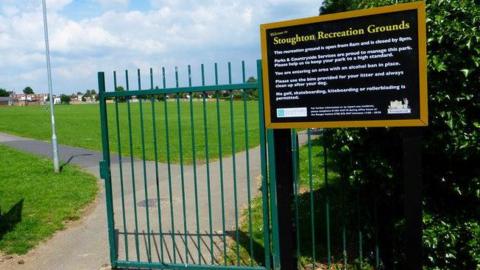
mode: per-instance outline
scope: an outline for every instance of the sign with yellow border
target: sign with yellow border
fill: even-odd
[[[267,128],[312,128],[428,126],[428,107],[426,65],[426,18],[424,1],[404,4],[325,15],[314,17],[261,25],[261,37],[265,120]]]

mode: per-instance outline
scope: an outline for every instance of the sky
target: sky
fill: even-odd
[[[141,69],[142,88],[148,88],[150,83],[146,76],[152,67],[154,77],[154,85],[161,85],[161,68],[166,67],[167,87],[174,85],[174,69],[178,66],[181,87],[188,82],[187,65],[191,65],[194,86],[200,84],[200,64],[205,63],[207,85],[213,82],[213,64],[218,61],[219,69],[220,83],[227,82],[227,63],[231,60],[234,83],[241,81],[241,61],[245,59],[247,76],[256,76],[256,67],[255,60],[260,58],[259,24],[318,15],[322,0],[141,0],[47,0],[53,83],[54,94],[64,93],[83,92],[87,89],[97,89],[97,71],[106,71],[108,89],[113,88],[112,71],[117,70],[119,85],[125,85],[125,70],[129,70],[130,88],[137,89],[136,69]],[[0,62],[2,66],[0,73],[0,87],[20,93],[25,86],[30,86],[38,93],[44,93],[48,91],[47,85],[45,51],[41,0],[0,0]]]

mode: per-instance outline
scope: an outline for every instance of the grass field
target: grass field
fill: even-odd
[[[342,224],[342,213],[353,207],[354,200],[348,201],[346,206],[342,206],[341,195],[342,191],[345,187],[341,183],[339,173],[333,170],[334,166],[329,166],[328,178],[329,184],[328,189],[325,184],[324,177],[324,151],[321,139],[317,138],[311,141],[310,154],[308,145],[301,146],[299,154],[299,191],[297,199],[298,207],[298,218],[297,229],[299,238],[298,261],[301,269],[325,269],[338,270],[342,269],[355,270],[370,270],[375,269],[366,261],[360,263],[355,252],[349,255],[348,265],[344,265],[342,261],[342,226],[331,226],[330,231],[332,242],[332,254],[330,267],[328,267],[327,258],[325,207],[325,198],[329,196],[330,204],[329,208],[330,224]],[[239,229],[240,241],[240,247],[239,251],[241,264],[246,265],[251,264],[256,265],[263,264],[264,252],[262,199],[259,195],[251,203],[251,235],[249,231],[248,209],[244,209],[242,215],[242,222]],[[236,266],[236,245],[232,240],[227,253],[227,264]],[[353,235],[356,231],[349,230],[347,234],[349,240],[355,239]],[[312,216],[314,221],[315,243],[312,238]],[[250,255],[250,244],[253,249],[253,259]],[[309,156],[311,156],[311,175],[309,167]],[[312,212],[311,201],[313,197],[314,207]],[[310,178],[312,187],[310,191]],[[315,249],[315,256],[312,254]]]
[[[55,107],[58,142],[62,144],[101,151],[101,135],[98,104],[91,105],[61,105]],[[48,107],[42,106],[28,106],[26,107],[0,107],[0,117],[9,121],[0,121],[0,131],[22,136],[43,140],[49,140],[51,135],[49,112]],[[230,102],[221,100],[219,104],[220,116],[220,128],[222,144],[222,155],[232,155],[232,134],[234,134],[236,152],[245,150],[245,128],[244,105],[243,101],[233,101],[233,114],[234,132],[232,133],[230,118]],[[108,104],[110,148],[113,153],[121,150],[122,155],[130,156],[130,145],[127,103],[120,103],[118,107],[119,114],[120,148],[117,143],[116,109],[114,104]],[[191,118],[189,101],[180,101],[180,122],[183,154],[183,158],[186,163],[191,163],[193,159]],[[180,161],[180,141],[176,101],[167,101],[169,148],[171,161],[176,162]],[[193,102],[194,140],[197,160],[205,160],[205,134],[202,102],[196,100]],[[218,126],[216,102],[208,101],[206,106],[209,158],[217,158],[219,154]],[[164,107],[165,102],[155,102],[155,117],[158,158],[163,162],[167,161],[166,125]],[[145,158],[153,161],[155,157],[153,138],[152,106],[150,101],[144,101],[143,108]],[[140,107],[139,103],[131,103],[132,152],[135,157],[142,158],[142,136]],[[259,144],[259,130],[258,105],[257,101],[248,101],[246,105],[249,137],[249,148]]]
[[[51,161],[14,150],[0,144],[0,251],[7,253],[23,254],[43,240],[49,238],[55,231],[63,229],[66,221],[75,220],[80,217],[81,209],[94,200],[97,192],[96,178],[71,166],[66,166],[61,174],[52,173]]]

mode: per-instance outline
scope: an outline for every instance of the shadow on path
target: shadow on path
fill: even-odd
[[[72,162],[75,158],[82,157],[93,156],[93,154],[85,153],[87,154],[79,154],[71,155],[68,159],[68,160],[61,164],[60,167],[60,171],[63,171],[63,168]]]

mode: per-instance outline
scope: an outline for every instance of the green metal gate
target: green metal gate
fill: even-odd
[[[213,75],[208,77],[203,64],[197,77],[193,76],[190,65],[183,74],[176,68],[169,78],[163,67],[155,77],[152,68],[145,78],[149,87],[142,87],[142,75],[138,69],[135,75],[136,87],[131,87],[128,70],[120,81],[114,71],[110,83],[111,91],[106,91],[106,76],[102,71],[98,75],[103,157],[100,167],[105,186],[111,265],[118,268],[195,269],[280,269],[280,256],[275,159],[274,140],[273,131],[265,129],[263,118],[262,74],[261,63],[257,61],[257,80],[246,78],[245,62],[235,68],[229,62],[225,73],[220,77],[217,63],[211,68]],[[320,129],[292,130],[293,206],[296,248],[291,255],[298,258],[298,269],[392,269],[394,254],[402,254],[399,248],[390,246],[392,229],[382,219],[398,210],[391,197],[369,196],[372,189],[364,187],[356,178],[347,178],[346,170],[327,165],[330,161],[326,133]],[[180,82],[180,77],[188,78],[184,86]],[[166,87],[169,80],[174,87]],[[193,86],[195,79],[200,86]],[[234,77],[241,82],[235,84]]]
[[[202,64],[197,78],[193,77],[190,65],[186,71],[187,85],[180,84],[180,71],[175,67],[173,82],[175,87],[167,87],[168,79],[164,67],[155,77],[152,68],[147,76],[148,87],[142,87],[142,75],[139,69],[135,75],[136,86],[131,88],[128,70],[124,74],[124,78],[119,80],[115,71],[109,84],[112,90],[108,91],[104,72],[98,73],[103,159],[101,163],[101,176],[105,181],[105,188],[111,263],[113,267],[135,268],[186,269],[271,269],[271,254],[266,149],[266,134],[263,119],[261,68],[257,61],[257,76],[260,80],[247,82],[244,62],[239,66],[241,83],[233,84],[232,65],[228,63],[226,83],[222,84],[217,63],[213,67],[212,85],[207,85],[205,68]],[[252,210],[252,204],[261,204],[262,211],[258,213]],[[254,236],[252,232],[254,226],[260,226],[261,235]],[[192,86],[193,79],[199,80],[201,86]]]

